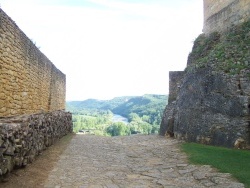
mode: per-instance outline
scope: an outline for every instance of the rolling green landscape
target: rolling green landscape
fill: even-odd
[[[117,97],[113,99],[109,100],[104,100],[90,99],[82,101],[68,101],[66,104],[66,110],[72,112],[73,116],[73,128],[74,132],[78,132],[87,131],[92,134],[98,135],[111,136],[115,136],[135,134],[139,133],[144,134],[157,134],[159,130],[160,125],[163,112],[165,107],[167,103],[168,96],[164,95],[159,95],[148,94],[141,96],[131,96]],[[125,119],[122,120],[118,120],[117,117]]]

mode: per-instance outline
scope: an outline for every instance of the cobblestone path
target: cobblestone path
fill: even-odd
[[[55,167],[50,173],[45,185],[46,188],[69,188],[73,187],[86,188],[163,188],[187,188],[191,187],[196,188],[208,187],[229,188],[240,188],[244,186],[236,181],[228,174],[219,173],[208,166],[197,166],[188,164],[186,155],[180,152],[177,140],[168,139],[154,135],[139,135],[120,137],[103,137],[87,135],[76,135],[71,142],[60,158]]]

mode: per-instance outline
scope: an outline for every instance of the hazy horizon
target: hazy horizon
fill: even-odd
[[[102,101],[111,100],[115,98],[126,97],[140,97],[146,95],[157,95],[168,96],[168,94],[144,94],[142,95],[130,95],[126,96],[128,95],[122,96],[116,96],[108,99],[104,99],[90,98],[85,99],[81,100],[66,100],[66,102],[80,101],[91,100],[98,100]]]

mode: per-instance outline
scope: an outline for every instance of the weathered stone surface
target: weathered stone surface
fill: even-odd
[[[160,135],[164,136],[168,136],[173,137],[174,135],[174,125],[175,117],[174,119],[176,112],[176,101],[169,103],[168,104],[165,109],[164,112],[161,123],[160,130]]]
[[[171,103],[177,99],[181,83],[182,83],[182,80],[185,74],[185,72],[183,71],[170,71],[169,74],[169,80],[170,78],[169,85],[169,91],[170,91],[169,95],[168,102]]]
[[[160,129],[160,135],[166,135],[173,136],[177,138],[199,143],[241,148],[241,149],[250,148],[250,67],[248,66],[249,54],[248,32],[249,28],[250,10],[250,0],[227,0],[223,1],[208,0],[204,0],[204,30],[205,34],[199,36],[194,43],[193,49],[189,56],[186,70],[183,72],[170,73],[169,103],[164,112]],[[234,24],[231,19],[236,19]],[[242,19],[246,21],[242,25]],[[232,24],[238,25],[232,28]]]
[[[66,79],[65,75],[56,68],[51,62],[36,46],[18,27],[13,20],[5,14],[3,10],[0,7],[0,83],[0,117],[4,117],[11,116],[38,113],[65,109],[65,87]]]
[[[167,133],[171,133],[177,138],[200,143],[233,147],[236,140],[240,138],[246,141],[248,146],[250,143],[250,133],[249,135],[250,127],[249,123],[250,115],[249,105],[250,103],[250,95],[249,90],[250,84],[247,85],[250,81],[245,72],[239,75],[231,76],[221,73],[216,72],[211,68],[207,68],[205,69],[199,69],[195,72],[187,73],[183,79],[178,95],[177,99],[166,107],[161,126],[160,134],[163,135]],[[241,87],[242,84],[247,87]],[[244,77],[244,82],[241,78]]]
[[[15,167],[20,167],[25,166],[33,161],[35,157],[41,153],[45,149],[51,145],[57,140],[68,133],[72,132],[72,117],[71,113],[66,112],[62,111],[55,111],[53,112],[13,117],[11,118],[4,118],[0,119],[0,175],[3,175],[11,171]]]
[[[237,25],[243,22],[248,20],[250,16],[250,1],[248,0],[225,0],[221,1],[215,0],[204,0],[204,23],[203,32],[207,34],[208,34],[215,31],[224,31],[231,27],[233,25]]]

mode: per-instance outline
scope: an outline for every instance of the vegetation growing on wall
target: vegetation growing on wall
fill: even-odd
[[[207,36],[205,34],[201,34],[194,42],[193,48],[191,53],[189,54],[187,71],[193,71],[198,68],[212,66],[216,68],[216,70],[231,74],[232,75],[238,74],[245,69],[249,69],[250,63],[250,20],[242,24],[234,27],[233,27],[227,32],[222,34],[215,32]]]

